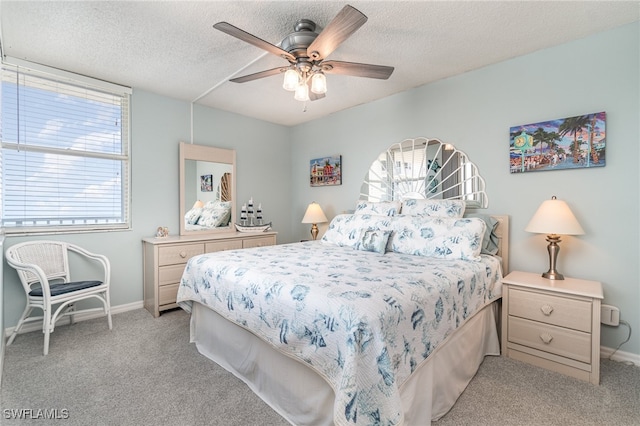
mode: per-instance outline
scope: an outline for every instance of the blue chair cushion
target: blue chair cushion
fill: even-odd
[[[101,285],[103,283],[100,281],[78,281],[74,282],[53,284],[50,286],[51,296],[55,296],[89,288]],[[30,296],[42,297],[43,293],[42,288],[37,288],[29,292]]]

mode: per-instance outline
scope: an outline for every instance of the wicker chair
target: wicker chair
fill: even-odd
[[[7,264],[16,269],[27,296],[27,306],[6,345],[11,345],[24,323],[39,320],[43,320],[44,346],[44,355],[48,354],[50,333],[54,331],[56,322],[64,316],[70,316],[70,321],[73,325],[75,314],[103,310],[108,319],[108,327],[112,330],[109,289],[110,281],[110,262],[105,256],[91,253],[80,247],[66,242],[41,240],[16,244],[5,250]],[[97,263],[105,271],[101,281],[70,281],[69,252],[75,252],[88,263]],[[76,311],[74,304],[78,301],[95,297],[102,302],[104,308],[95,308]],[[42,309],[44,315],[36,317],[29,317],[34,308]]]

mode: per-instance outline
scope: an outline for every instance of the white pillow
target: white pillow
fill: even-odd
[[[479,260],[486,226],[485,222],[478,218],[460,218],[413,216],[399,216],[394,218],[393,225],[393,231],[389,240],[388,249],[393,252],[446,259]]]
[[[339,246],[345,246],[355,248],[359,241],[363,230],[390,230],[392,218],[386,216],[363,214],[342,214],[334,217],[325,233],[321,239],[322,242]]]
[[[373,202],[364,200],[360,200],[357,204],[355,209],[354,214],[368,214],[372,215],[393,216],[397,215],[400,211],[401,204],[400,201],[391,201]]]
[[[420,199],[406,199],[402,201],[400,215],[419,216],[448,217],[459,218],[463,217],[466,205],[463,200],[442,200]]]
[[[203,209],[204,208],[200,208],[196,207],[191,209],[185,214],[184,220],[185,218],[185,223],[188,224],[194,225],[197,223],[201,216]]]
[[[208,227],[215,227],[226,226],[230,219],[230,209],[220,208],[203,208],[201,216],[198,220],[197,224]]]
[[[229,208],[231,207],[231,203],[232,202],[228,201],[225,202],[217,200],[213,200],[215,201],[209,201],[205,204],[204,208],[220,209],[224,209]]]

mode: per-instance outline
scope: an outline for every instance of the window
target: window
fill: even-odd
[[[130,228],[129,195],[130,166],[129,149],[129,103],[130,89],[33,64],[13,60],[17,65],[3,64],[1,92],[2,112],[0,123],[1,161],[0,181],[2,226],[6,233],[39,233],[123,229]]]

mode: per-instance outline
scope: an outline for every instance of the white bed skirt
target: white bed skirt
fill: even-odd
[[[194,303],[191,318],[191,342],[195,342],[200,353],[212,360],[242,380],[263,400],[290,423],[297,426],[333,425],[333,410],[334,392],[328,383],[308,366],[280,352],[245,329],[230,322],[208,308],[198,303]],[[493,303],[480,311],[452,334],[400,387],[406,426],[427,425],[433,420],[437,420],[449,411],[475,374],[486,355],[500,355],[500,348],[496,320],[499,303]]]

